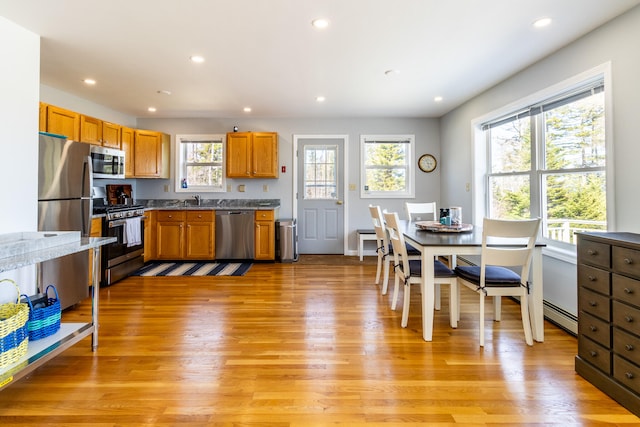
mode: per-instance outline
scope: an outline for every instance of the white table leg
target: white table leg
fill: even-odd
[[[533,283],[530,289],[529,307],[530,311],[533,339],[538,342],[544,342],[544,317],[543,294],[543,279],[542,256],[542,247],[535,247],[533,253],[532,275]]]
[[[422,296],[422,315],[423,337],[424,341],[432,341],[435,299],[434,278],[435,273],[433,260],[436,255],[423,246],[422,251],[422,288],[421,292]]]

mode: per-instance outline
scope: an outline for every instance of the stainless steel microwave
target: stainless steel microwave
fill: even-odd
[[[93,174],[93,178],[100,178],[121,179],[125,179],[125,152],[120,150],[92,145],[91,148],[91,155]]]

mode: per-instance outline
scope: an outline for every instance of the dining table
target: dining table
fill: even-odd
[[[417,226],[414,221],[400,220],[399,227],[407,243],[421,252],[422,278],[422,317],[423,337],[424,341],[432,341],[435,297],[434,265],[433,260],[435,256],[452,256],[452,268],[455,267],[456,260],[458,255],[481,255],[482,247],[482,228],[468,225],[466,231],[451,231],[445,232],[425,230]],[[529,284],[529,308],[533,339],[538,342],[544,342],[543,288],[542,249],[546,244],[536,242],[532,257],[531,272],[532,280]]]

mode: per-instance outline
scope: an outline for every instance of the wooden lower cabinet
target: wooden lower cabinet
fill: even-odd
[[[90,237],[102,237],[102,218],[98,217],[99,218],[92,218],[91,225],[90,233]],[[93,271],[92,267],[93,263],[93,249],[88,249],[89,263],[89,269],[88,282],[89,286],[93,286]]]
[[[156,259],[173,260],[213,260],[215,256],[215,211],[209,210],[180,211],[176,210],[169,211],[156,211]]]
[[[275,260],[275,212],[272,210],[260,210],[255,212],[255,260]]]
[[[157,259],[174,260],[179,260],[183,258],[184,250],[184,235],[186,215],[186,211],[156,211],[156,225]]]
[[[186,211],[186,224],[185,259],[213,260],[215,256],[215,211]]]
[[[157,258],[156,251],[156,211],[151,210],[145,211],[144,228],[144,253],[143,257],[145,263],[151,260],[153,260]]]

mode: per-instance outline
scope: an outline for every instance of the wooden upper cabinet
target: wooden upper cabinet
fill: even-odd
[[[276,132],[235,132],[227,134],[226,149],[226,173],[228,178],[278,178],[278,137]]]
[[[39,131],[44,132],[48,131],[47,130],[47,104],[40,102],[39,105]]]
[[[97,145],[102,145],[102,120],[97,119],[89,116],[80,115],[80,141],[86,143]]]
[[[104,121],[102,123],[102,145],[110,148],[121,149],[121,127],[120,125]]]
[[[75,112],[51,105],[46,105],[46,132],[66,136],[69,140],[80,141],[80,114]]]
[[[121,148],[125,153],[125,177],[130,178],[134,176],[134,129],[122,126],[120,132]]]
[[[134,165],[134,176],[142,178],[157,178],[161,177],[162,169],[162,135],[160,132],[145,130],[135,130],[133,161]],[[126,156],[125,158],[125,167],[126,165]]]

